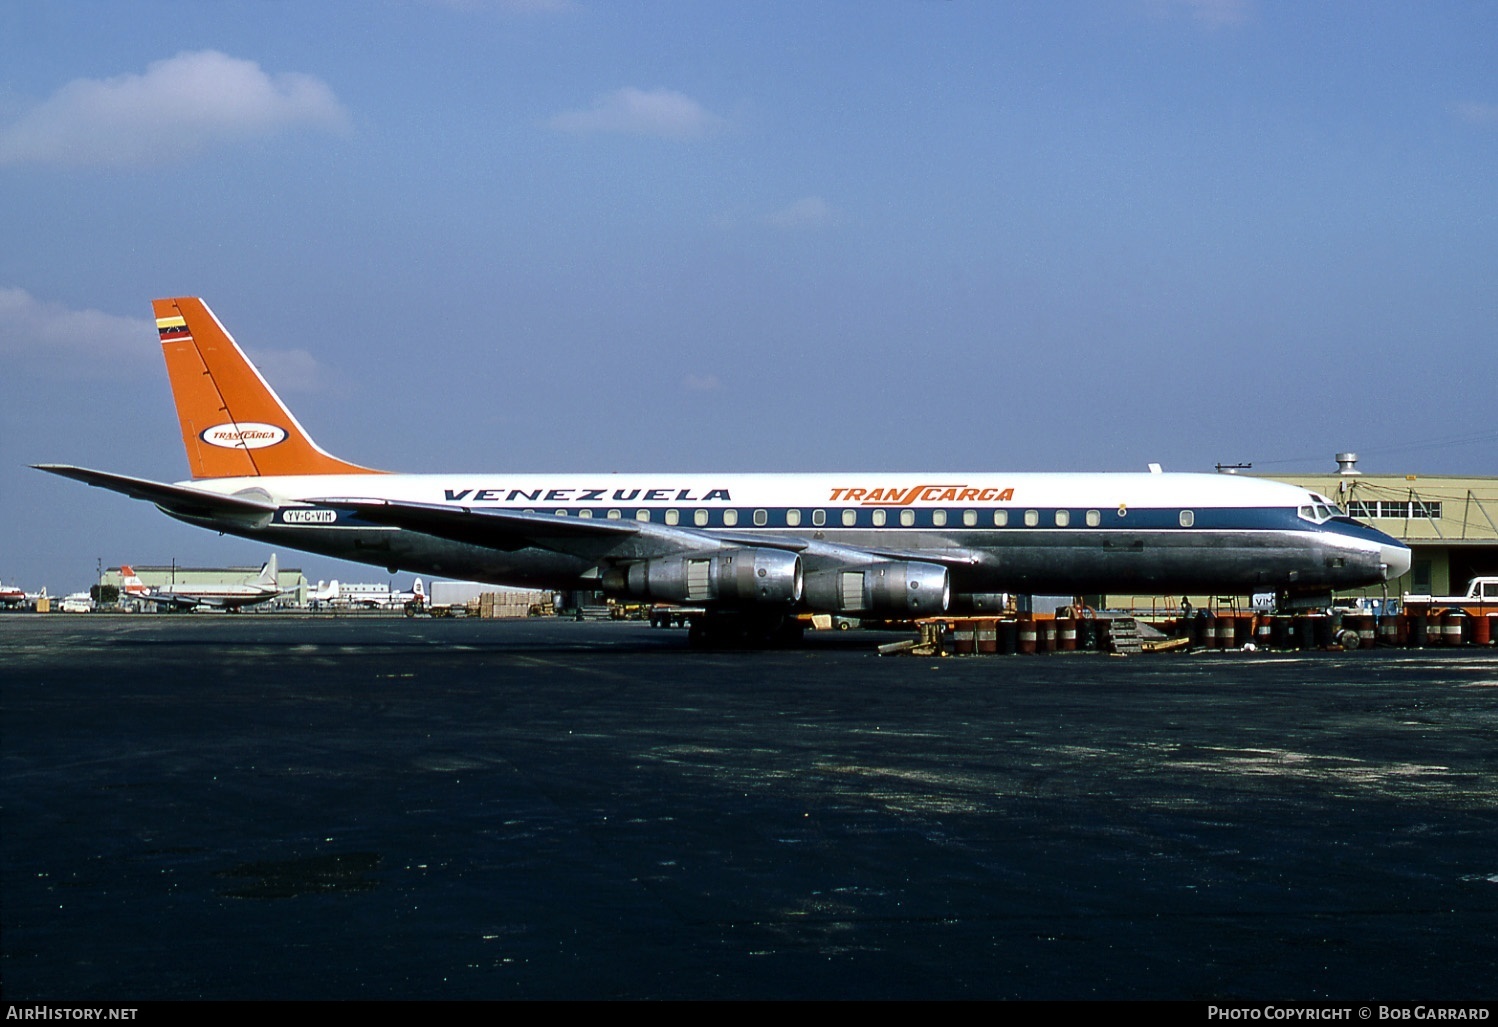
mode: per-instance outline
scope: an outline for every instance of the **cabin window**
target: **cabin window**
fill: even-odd
[[[680,520],[680,514],[679,510],[673,509],[667,509],[665,516],[665,523],[668,525],[678,525]]]
[[[947,511],[943,509],[938,509],[933,511],[932,515],[933,519],[933,525],[938,527],[945,526],[947,522]]]
[[[1181,527],[1192,527],[1194,524],[1194,512],[1190,510],[1181,510],[1179,516],[1179,522]]]
[[[826,511],[821,509],[815,509],[812,514],[812,525],[819,527],[824,526],[826,522]]]
[[[620,520],[622,517],[622,512],[618,509],[610,509],[607,513],[607,519],[614,520]]]
[[[795,527],[800,525],[802,517],[800,509],[788,509],[785,514],[787,526]]]
[[[900,511],[900,524],[905,527],[909,527],[915,525],[915,512],[907,508]]]
[[[738,519],[738,513],[736,509],[728,509],[723,512],[723,526],[730,527],[736,526]]]
[[[563,509],[558,509],[554,511],[556,516],[564,517],[568,514],[567,510]]]
[[[852,509],[843,509],[841,517],[843,526],[855,526],[857,521],[857,511]]]
[[[763,527],[767,525],[768,521],[768,514],[766,509],[756,509],[753,513],[753,522],[755,526]]]
[[[1087,526],[1092,527],[1096,527],[1100,525],[1100,511],[1094,509],[1087,511],[1085,517]]]
[[[1069,511],[1065,510],[1057,510],[1055,514],[1055,524],[1059,527],[1065,527],[1069,525],[1070,517]]]
[[[887,518],[887,511],[881,508],[873,511],[872,519],[874,526],[879,527],[885,526]]]
[[[1024,522],[1027,527],[1033,527],[1038,526],[1039,520],[1039,511],[1031,509],[1024,512]]]
[[[1007,510],[995,510],[993,514],[993,522],[996,527],[1002,527],[1007,526],[1008,520],[1008,514]]]
[[[636,515],[636,520],[642,522],[649,522],[651,519],[651,512],[647,509],[638,509]]]
[[[707,526],[709,518],[708,511],[704,509],[694,510],[693,517],[694,524],[699,527]]]
[[[977,524],[978,515],[976,510],[965,510],[962,516],[963,526],[972,527]]]
[[[578,516],[581,519],[592,519],[593,515],[593,511],[590,509],[583,509],[579,511]]]

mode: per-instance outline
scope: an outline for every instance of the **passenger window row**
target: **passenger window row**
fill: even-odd
[[[1066,527],[1072,523],[1073,512],[1064,508],[1052,512],[1047,526]],[[712,511],[697,508],[691,512],[691,524],[697,527],[711,527]],[[859,508],[845,508],[840,511],[840,523],[846,527],[856,527],[860,523]],[[799,527],[804,515],[801,509],[791,508],[782,511],[784,527]],[[872,508],[869,520],[875,528],[889,525],[888,508]],[[947,526],[952,512],[939,508],[930,511],[930,525],[936,527]],[[718,520],[722,527],[738,526],[740,513],[737,509],[721,510]],[[907,508],[898,511],[898,524],[902,527],[914,527],[917,523],[917,510]],[[962,527],[978,527],[981,519],[979,510],[961,510],[960,520]],[[764,507],[752,510],[752,524],[758,528],[770,525],[770,511]],[[1041,527],[1042,511],[1029,509],[1022,512],[1025,527]],[[1009,510],[999,509],[991,512],[992,527],[1006,527],[1009,523]],[[667,526],[682,524],[682,510],[667,508],[662,519]],[[1087,527],[1098,527],[1101,523],[1101,511],[1089,508],[1082,516]],[[813,508],[810,519],[812,527],[824,527],[827,522],[827,510]],[[652,522],[655,512],[645,507],[634,511],[634,520],[641,522]],[[1194,511],[1184,510],[1178,514],[1181,527],[1191,527],[1194,523]],[[1300,507],[1300,516],[1315,520],[1322,508]],[[604,515],[609,520],[620,520],[625,515],[621,509],[609,508]],[[582,509],[574,515],[581,519],[593,519],[594,510]],[[554,511],[556,516],[569,516],[569,510],[559,508]],[[1118,516],[1126,516],[1126,508],[1119,507]]]

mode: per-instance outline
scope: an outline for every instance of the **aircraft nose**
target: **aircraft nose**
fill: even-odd
[[[1381,560],[1384,566],[1384,574],[1385,580],[1393,580],[1402,576],[1408,572],[1412,562],[1412,555],[1409,547],[1396,542],[1391,544],[1387,543],[1381,545]]]

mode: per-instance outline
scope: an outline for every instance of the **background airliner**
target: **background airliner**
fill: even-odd
[[[701,638],[773,638],[802,610],[877,617],[908,617],[993,608],[1000,593],[1263,593],[1315,598],[1400,576],[1411,564],[1407,546],[1342,514],[1328,499],[1289,484],[1218,474],[841,473],[837,474],[391,474],[347,463],[317,446],[200,298],[157,299],[153,305],[193,480],[171,484],[64,465],[36,465],[41,469],[151,502],[175,518],[218,531],[398,570],[535,588],[599,589],[616,596],[691,603],[711,611],[696,627]]]
[[[285,593],[278,585],[278,565],[276,556],[273,552],[253,582],[236,585],[200,585],[150,589],[128,564],[121,567],[123,597],[157,605],[185,610],[204,608],[232,611],[272,600]]]

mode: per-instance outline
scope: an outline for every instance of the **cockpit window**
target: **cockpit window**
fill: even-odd
[[[1303,519],[1319,524],[1341,515],[1341,511],[1325,501],[1301,505],[1298,509],[1298,515]]]

